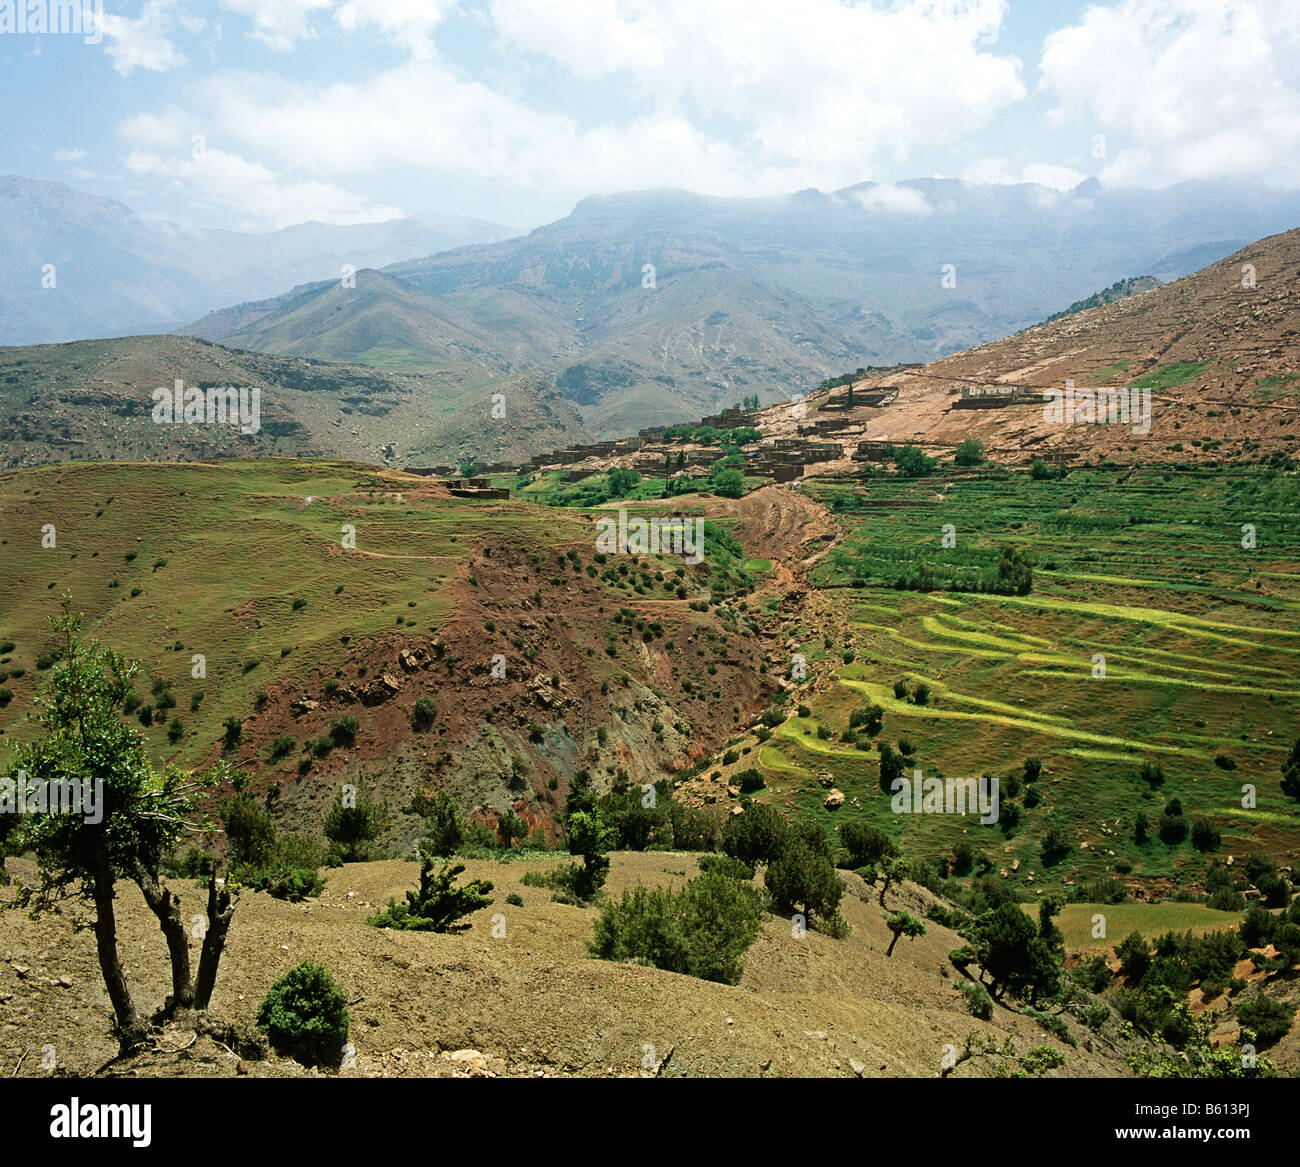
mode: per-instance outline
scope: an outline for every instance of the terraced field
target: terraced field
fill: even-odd
[[[1222,832],[1221,858],[1260,844],[1286,862],[1300,853],[1300,808],[1280,794],[1280,765],[1300,729],[1300,496],[1295,478],[1263,467],[1193,471],[1154,467],[1136,470],[1086,469],[1050,482],[994,470],[921,479],[821,480],[806,489],[838,512],[846,537],[813,568],[812,579],[832,595],[838,628],[808,620],[796,650],[833,672],[833,684],[800,698],[811,710],[780,725],[758,757],[773,798],[829,825],[844,813],[863,814],[918,855],[939,856],[964,839],[1022,885],[1108,876],[1156,877],[1148,893],[1195,880],[1207,861],[1188,841],[1169,847],[1155,836],[1167,800],[1178,797],[1188,824],[1205,816]],[[895,815],[879,785],[879,754],[846,735],[850,714],[870,701],[884,708],[882,741],[911,744],[907,773],[918,767],[926,778],[1000,776],[1003,801],[1022,805],[1024,821],[1011,832],[952,815]],[[1028,595],[901,589],[894,584],[930,572],[937,588],[995,574],[999,556],[1009,546],[1030,553],[1034,583]],[[1045,870],[1039,848],[1050,825],[1061,829],[1073,847],[1062,862]],[[1031,756],[1043,760],[1036,805],[1026,805],[1022,763]],[[824,784],[810,779],[827,774],[850,801],[840,812],[823,809]],[[1166,781],[1156,790],[1137,775],[1144,760],[1161,763]],[[1134,841],[1134,820],[1142,812],[1151,824],[1150,839]],[[1242,806],[1246,785],[1255,789],[1255,807]],[[1254,527],[1254,548],[1246,548],[1243,523]],[[930,687],[924,705],[913,696],[918,683]],[[907,695],[895,696],[895,681],[907,682]]]

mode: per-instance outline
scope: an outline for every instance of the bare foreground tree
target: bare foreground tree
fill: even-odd
[[[207,1010],[237,900],[212,871],[208,881],[207,922],[195,978],[180,900],[163,881],[162,864],[183,837],[213,831],[213,824],[200,820],[199,795],[225,778],[230,767],[222,762],[204,775],[192,776],[170,766],[160,773],[150,764],[144,739],[121,719],[121,709],[139,665],[80,635],[81,619],[65,596],[61,615],[50,619],[61,640],[59,656],[37,698],[32,718],[42,730],[36,739],[15,747],[16,758],[8,779],[23,798],[45,787],[48,809],[22,816],[9,849],[35,851],[41,875],[39,887],[21,889],[19,903],[38,911],[69,895],[79,895],[93,903],[98,960],[113,1010],[120,1054],[146,1043],[151,1023],[168,1019],[181,1010]],[[172,989],[161,1009],[146,1021],[132,998],[119,955],[114,900],[117,880],[134,881],[158,920],[168,948],[172,974]],[[80,807],[69,813],[66,804],[56,808],[47,792],[56,789],[80,793]]]

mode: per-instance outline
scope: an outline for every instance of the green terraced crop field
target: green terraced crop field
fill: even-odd
[[[1300,814],[1280,792],[1280,766],[1300,727],[1300,496],[1295,477],[1260,467],[1191,472],[1154,466],[1138,470],[1087,469],[1047,482],[999,469],[923,479],[820,480],[807,489],[837,512],[845,537],[815,568],[813,580],[836,596],[854,656],[848,665],[824,646],[822,628],[808,628],[799,652],[834,664],[835,685],[803,699],[812,713],[780,725],[760,756],[769,787],[777,798],[830,827],[839,813],[822,807],[825,790],[809,777],[828,770],[853,807],[917,854],[939,856],[963,838],[1024,887],[1123,875],[1191,880],[1207,862],[1187,841],[1172,847],[1156,838],[1156,824],[1171,797],[1180,799],[1187,823],[1206,816],[1223,834],[1219,858],[1261,844],[1282,857],[1300,853]],[[906,765],[929,778],[998,775],[1004,799],[1023,805],[1023,822],[1011,832],[948,815],[895,815],[879,785],[879,755],[864,738],[843,740],[850,714],[872,701],[884,709],[882,741],[908,740],[915,753]],[[1007,546],[1027,551],[1033,563],[1033,589],[1023,596],[936,589],[991,573]],[[1062,828],[1073,849],[1049,871],[1040,858],[1041,839],[1052,825]],[[1035,805],[1025,807],[1022,762],[1033,755],[1044,762]],[[1157,791],[1137,776],[1143,760],[1159,761],[1166,779]],[[915,580],[923,562],[938,586],[929,592],[894,587],[899,579]],[[894,696],[898,680],[930,686],[928,703]],[[1134,841],[1134,819],[1142,811],[1152,824],[1148,842]],[[1256,806],[1243,808],[1243,785],[1254,786]],[[1254,525],[1255,547],[1244,548],[1243,524]]]

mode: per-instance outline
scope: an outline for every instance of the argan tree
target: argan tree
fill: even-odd
[[[18,829],[19,845],[35,852],[41,876],[40,887],[23,889],[23,903],[40,911],[72,893],[92,902],[98,959],[115,1018],[115,1031],[124,1054],[144,1043],[150,1027],[133,1000],[118,951],[114,884],[125,879],[137,883],[165,938],[172,968],[172,988],[158,1018],[170,1017],[177,1009],[207,1009],[236,902],[212,872],[208,883],[207,922],[196,975],[192,969],[188,934],[179,899],[161,879],[161,865],[182,838],[214,829],[199,817],[199,791],[218,784],[229,771],[223,763],[203,776],[191,776],[169,766],[161,775],[152,768],[142,736],[122,721],[121,708],[139,666],[116,652],[80,638],[81,616],[72,614],[65,596],[61,614],[50,621],[62,642],[59,657],[37,695],[31,717],[41,731],[35,739],[15,746],[15,767],[27,784],[61,783],[99,792],[94,814],[46,813],[28,816]]]
[[[510,850],[513,846],[515,841],[526,837],[528,832],[527,823],[514,812],[513,808],[508,808],[498,816],[497,831],[503,850]]]
[[[886,957],[890,957],[901,935],[914,938],[925,934],[926,929],[924,924],[907,912],[901,911],[892,914],[882,913],[883,918],[892,935],[891,941],[886,952]]]
[[[910,863],[898,857],[890,857],[884,861],[880,868],[881,883],[878,904],[883,908],[885,896],[891,885],[906,880],[911,873]]]
[[[444,790],[438,790],[431,796],[426,796],[422,793],[414,799],[413,809],[425,818],[426,834],[419,844],[422,851],[435,856],[446,857],[454,853],[464,841],[465,831],[464,820],[454,799]]]
[[[783,850],[768,866],[765,873],[765,886],[778,906],[799,911],[809,920],[830,920],[838,910],[845,886],[836,874],[827,842],[819,827],[814,824],[805,824],[803,828],[792,829]]]
[[[1300,738],[1297,738],[1282,766],[1282,772],[1281,789],[1283,793],[1292,798],[1300,800]]]
[[[386,807],[360,786],[346,786],[337,793],[324,824],[324,833],[331,842],[331,856],[346,862],[361,862],[370,858],[373,842],[379,835],[385,823]]]

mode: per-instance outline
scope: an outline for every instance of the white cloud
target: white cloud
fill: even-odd
[[[804,165],[822,187],[858,182],[885,158],[904,159],[919,146],[948,143],[985,126],[997,112],[1025,96],[1019,61],[982,43],[1007,9],[1003,0],[909,0],[881,7],[830,0],[711,0],[706,5],[693,0],[565,0],[492,0],[491,17],[502,41],[522,52],[550,57],[581,79],[626,71],[663,111],[688,105],[741,124],[754,154],[769,165]]]
[[[177,107],[170,107],[159,112],[146,112],[127,119],[118,126],[118,134],[132,147],[164,150],[177,149],[189,143],[194,130],[194,120]]]
[[[751,193],[754,181],[784,191],[786,182],[748,166],[740,151],[718,143],[676,115],[653,116],[631,124],[582,129],[569,116],[536,112],[433,62],[414,62],[363,81],[340,81],[326,87],[290,86],[266,75],[226,74],[201,87],[202,100],[214,125],[213,137],[240,143],[258,157],[274,157],[283,168],[321,175],[362,174],[401,163],[554,190],[578,186],[585,192],[684,184],[727,193]]]
[[[79,161],[86,156],[86,151],[81,148],[62,148],[54,150],[52,156],[55,161],[63,163]]]
[[[282,227],[309,220],[340,224],[382,221],[403,216],[400,208],[370,202],[365,196],[354,194],[327,180],[293,179],[233,153],[208,147],[199,157],[169,157],[147,150],[132,150],[122,161],[131,175],[164,181],[171,189],[189,196],[193,205],[231,208],[248,215],[252,224]]]
[[[1293,186],[1300,185],[1300,70],[1300,8],[1291,0],[1124,0],[1113,8],[1089,7],[1075,24],[1051,33],[1045,40],[1040,67],[1042,89],[1054,95],[1053,122],[1080,126],[1086,133],[1117,133],[1126,143],[1104,166],[1100,178],[1115,185],[1160,185],[1181,180],[1235,175]]]
[[[193,97],[215,139],[283,171],[333,179],[401,166],[499,180],[542,192],[584,193],[680,185],[712,194],[772,194],[812,186],[829,189],[859,182],[889,162],[904,163],[914,152],[976,132],[1025,93],[1018,61],[981,45],[981,37],[1006,7],[1000,0],[914,0],[887,8],[847,7],[838,0],[715,0],[699,7],[690,0],[578,0],[560,6],[541,0],[494,0],[490,14],[503,45],[532,55],[534,67],[561,67],[580,79],[620,71],[627,74],[641,111],[631,122],[541,106],[470,77],[440,57],[429,39],[452,0],[417,9],[413,0],[388,8],[372,0],[345,0],[336,18],[355,31],[373,28],[412,47],[416,58],[388,71],[320,83],[295,82],[269,73],[223,72],[199,83]],[[228,7],[251,6],[255,0],[224,0]],[[736,127],[722,138],[713,123]],[[312,0],[294,0],[300,13]]]
[[[624,69],[640,72],[662,69],[669,46],[668,13],[649,3],[627,3],[620,6],[615,0],[567,0],[562,4],[547,4],[526,0],[492,0],[491,19],[503,41],[515,47],[548,56],[564,65],[574,75],[587,80]]]
[[[1086,178],[1085,174],[1067,166],[1039,163],[1029,163],[1017,170],[1008,159],[1000,157],[981,157],[966,167],[960,174],[961,181],[976,184],[1034,184],[1060,191],[1071,190]]]
[[[460,0],[345,0],[335,13],[339,26],[347,31],[374,28],[394,43],[406,48],[418,59],[427,59],[433,55],[432,33]]]
[[[888,185],[876,185],[864,190],[855,192],[854,198],[866,209],[888,213],[927,214],[933,210],[922,192],[908,187]]]
[[[171,19],[172,0],[147,0],[135,20],[112,13],[105,13],[103,17],[104,34],[107,39],[106,51],[117,73],[127,77],[137,68],[149,71],[164,72],[186,63],[186,57],[168,36]]]
[[[962,181],[974,184],[1013,184],[1023,181],[1013,169],[1008,159],[997,157],[981,157],[966,167],[959,176]]]
[[[253,19],[253,29],[248,35],[277,51],[286,51],[292,48],[295,41],[315,36],[308,19],[311,12],[331,6],[333,0],[220,0],[222,7]]]
[[[1067,166],[1036,163],[1025,166],[1023,170],[1023,181],[1062,191],[1072,189],[1087,178],[1085,174]]]

